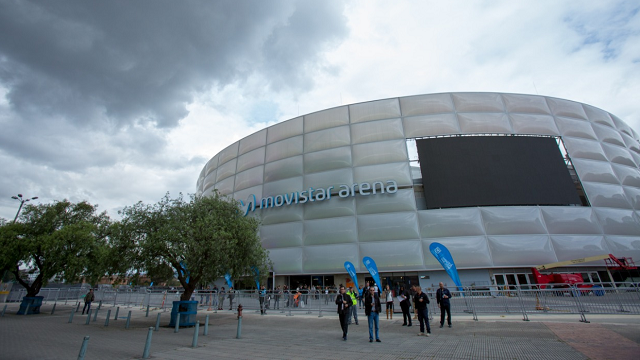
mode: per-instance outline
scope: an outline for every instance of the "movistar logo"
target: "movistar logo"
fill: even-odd
[[[250,212],[256,211],[256,208],[263,209],[267,209],[270,207],[280,207],[285,206],[323,201],[331,199],[332,195],[337,195],[342,198],[353,196],[357,194],[364,196],[388,193],[392,194],[397,192],[398,188],[396,181],[388,180],[385,185],[382,181],[378,181],[371,183],[356,183],[349,185],[345,184],[324,188],[315,189],[311,187],[306,190],[298,192],[293,192],[280,195],[263,197],[258,201],[254,194],[249,195],[246,201],[240,201],[245,216]]]

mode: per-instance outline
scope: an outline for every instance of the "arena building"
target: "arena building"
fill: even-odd
[[[515,284],[525,285],[534,283],[530,268],[538,265],[603,254],[640,258],[640,146],[638,134],[617,117],[594,106],[557,98],[529,95],[492,93],[442,93],[386,99],[331,108],[278,123],[231,144],[207,162],[197,181],[197,194],[210,195],[214,190],[243,202],[243,212],[261,219],[260,236],[273,261],[276,284],[321,286],[349,282],[343,263],[350,260],[357,268],[360,284],[368,276],[361,259],[368,255],[376,261],[382,278],[397,284],[419,283],[427,288],[441,281],[454,285],[428,249],[432,241],[446,245],[452,254],[464,285]],[[558,272],[582,273],[586,282],[610,281],[610,275],[602,261],[554,270]]]

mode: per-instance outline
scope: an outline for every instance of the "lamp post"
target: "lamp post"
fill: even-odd
[[[16,222],[20,212],[25,202],[29,202],[30,200],[34,200],[39,198],[37,197],[35,197],[24,199],[22,194],[18,194],[17,196],[12,196],[12,199],[16,199],[16,200],[20,201],[20,205],[18,210],[14,219],[14,223]]]

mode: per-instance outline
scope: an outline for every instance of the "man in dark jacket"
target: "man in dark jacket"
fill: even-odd
[[[374,287],[369,287],[369,293],[365,295],[365,313],[368,317],[369,333],[369,341],[373,343],[373,328],[375,325],[375,334],[376,342],[382,342],[379,338],[379,315],[381,311],[381,306],[379,296]]]
[[[336,298],[335,303],[338,307],[337,306],[337,311],[339,315],[340,322],[343,333],[343,340],[347,341],[348,325],[347,320],[350,310],[350,306],[352,306],[352,300],[350,296],[346,294],[345,287],[340,285],[339,293]]]
[[[420,326],[420,331],[418,334],[420,337],[425,335],[424,329],[425,322],[427,331],[426,336],[430,336],[431,331],[430,328],[428,316],[428,308],[427,306],[430,302],[428,297],[426,293],[422,292],[420,286],[415,286],[416,293],[414,297],[414,301],[417,313]]]
[[[449,290],[445,288],[443,283],[441,281],[439,284],[439,288],[436,293],[436,299],[441,312],[440,327],[441,328],[443,327],[445,318],[445,312],[447,313],[447,317],[448,327],[452,328],[451,321],[450,302],[451,294]]]
[[[400,287],[399,296],[402,300],[400,302],[401,309],[403,314],[403,317],[404,321],[403,326],[407,326],[412,326],[411,317],[411,315],[409,311],[410,303],[410,295],[408,291],[403,288],[405,287]],[[408,325],[407,324],[407,319],[408,321]]]
[[[90,289],[88,293],[85,295],[84,302],[85,303],[82,312],[82,314],[84,314],[86,309],[88,315],[91,307],[91,304],[94,300],[95,298],[93,290],[94,289]]]

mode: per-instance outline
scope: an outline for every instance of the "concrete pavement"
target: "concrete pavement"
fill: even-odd
[[[210,315],[209,336],[203,336],[201,325],[198,348],[191,348],[194,328],[183,328],[175,335],[173,328],[163,327],[152,335],[151,358],[162,359],[288,359],[295,358],[334,359],[339,356],[352,356],[382,359],[606,359],[640,359],[640,317],[631,315],[613,317],[590,315],[591,324],[580,323],[577,318],[560,315],[535,318],[526,323],[518,317],[482,317],[476,322],[468,318],[454,318],[453,328],[432,326],[432,337],[417,336],[419,329],[415,320],[413,328],[402,326],[402,319],[387,320],[382,318],[380,322],[380,336],[382,343],[369,343],[366,317],[361,315],[359,326],[350,325],[348,341],[342,341],[337,315],[325,313],[323,317],[298,313],[290,318],[279,312],[270,312],[264,317],[252,311],[243,312],[242,339],[236,339],[237,318],[230,310],[216,313],[199,310],[198,318],[202,324],[206,313]],[[98,321],[85,325],[86,316],[76,313],[72,324],[68,323],[69,313],[76,307],[58,304],[55,315],[50,315],[51,305],[44,305],[41,315],[15,316],[19,304],[10,303],[4,318],[0,318],[0,359],[64,359],[77,358],[84,335],[90,336],[86,359],[141,359],[149,326],[155,325],[157,311],[151,311],[148,318],[142,308],[121,308],[118,321],[113,320],[115,308],[103,307],[98,314]],[[125,319],[130,309],[132,313],[131,329],[125,330]],[[103,327],[107,309],[112,309],[110,325]],[[161,314],[161,326],[169,323],[169,311]]]

